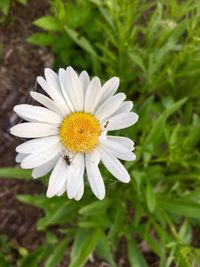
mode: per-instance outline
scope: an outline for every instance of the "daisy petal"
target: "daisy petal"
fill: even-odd
[[[23,159],[27,156],[27,154],[19,153],[19,155],[18,153],[15,159],[15,160],[17,163],[21,163]]]
[[[136,159],[136,157],[134,153],[130,150],[122,146],[114,144],[115,143],[108,142],[104,142],[106,143],[101,143],[101,145],[105,152],[106,152],[113,155],[115,157],[122,160],[131,161]]]
[[[130,138],[119,136],[107,136],[107,140],[113,142],[117,145],[119,144],[120,145],[127,147],[129,149],[133,150],[134,148],[134,143]]]
[[[103,163],[110,173],[114,176],[120,181],[126,183],[127,183],[130,181],[130,177],[127,171],[123,165],[122,165],[120,161],[111,154],[107,152],[103,149],[100,147],[97,148],[100,154],[101,159]]]
[[[70,109],[69,108],[62,97],[60,95],[57,91],[53,90],[50,89],[47,83],[43,77],[39,76],[38,78],[37,76],[37,81],[46,93],[54,100],[56,107],[60,107],[59,110],[61,110],[63,115],[69,114],[70,113]]]
[[[96,162],[99,162],[99,156],[98,152],[94,150],[94,151],[88,154],[86,154],[86,167],[88,180],[91,188],[96,197],[101,200],[105,197],[105,185],[98,167],[98,163],[97,165]]]
[[[107,117],[113,114],[119,107],[126,97],[127,96],[123,93],[119,93],[114,96],[107,99],[98,109],[96,113],[97,119],[98,117],[101,121],[102,120]]]
[[[132,112],[127,112],[129,113],[124,113],[114,116],[109,119],[109,122],[107,128],[108,131],[114,130],[118,130],[121,129],[126,128],[136,123],[138,119],[138,115],[136,113]]]
[[[89,85],[90,81],[90,79],[88,73],[86,71],[82,71],[79,76],[79,78],[82,84],[84,96],[86,93],[86,91]]]
[[[49,68],[45,68],[44,72],[45,78],[49,87],[52,91],[56,91],[61,97],[62,95],[61,90],[59,82],[58,76],[54,71]]]
[[[92,112],[95,108],[101,96],[101,85],[100,81],[98,77],[94,77],[89,84],[89,85],[86,91],[85,99],[85,103],[84,108],[85,106],[85,112]]]
[[[35,139],[25,142],[22,144],[16,147],[16,151],[19,153],[23,153],[28,154],[45,150],[49,147],[53,146],[54,145],[60,141],[58,136],[56,135],[54,136],[46,137]]]
[[[66,192],[67,184],[67,179],[65,183],[63,186],[56,194],[56,196],[61,196]]]
[[[33,138],[49,136],[58,134],[58,130],[56,126],[52,124],[53,125],[41,123],[27,123],[29,122],[25,123],[18,124],[10,128],[10,133],[16,136],[26,138]]]
[[[113,115],[113,116],[116,115],[126,112],[129,112],[133,107],[133,102],[131,101],[124,101],[119,107]]]
[[[55,145],[41,152],[36,152],[29,155],[21,162],[21,167],[25,169],[29,169],[37,167],[47,163],[49,161],[56,157],[57,155],[61,153],[61,149],[62,149],[60,144],[55,144]]]
[[[84,97],[83,92],[82,85],[79,79],[77,74],[72,67],[68,67],[66,70],[66,88],[71,100],[74,107],[75,107],[76,111],[82,111],[83,109],[84,101]]]
[[[39,103],[41,104],[50,110],[55,111],[56,111],[55,105],[53,101],[54,100],[52,100],[44,95],[34,91],[31,91],[30,94],[32,97],[34,99]]]
[[[59,191],[64,189],[65,187],[66,182],[68,177],[69,172],[68,169],[69,169],[66,164],[63,158],[61,156],[51,174],[49,181],[47,193],[47,197],[52,197],[58,193]]]
[[[70,199],[74,198],[78,191],[81,185],[83,179],[84,171],[84,155],[81,153],[77,153],[74,158],[70,166],[71,166],[71,171],[69,175],[69,177],[67,181],[67,192],[68,196]]]
[[[84,191],[84,183],[83,178],[81,184],[81,185],[79,189],[77,194],[76,194],[74,198],[77,202],[78,201],[82,198]]]
[[[59,115],[52,111],[46,108],[38,106],[33,106],[25,104],[20,104],[22,105],[16,105],[13,109],[20,117],[24,118],[28,121],[32,121],[48,123],[53,124],[58,124],[60,123],[62,119]]]
[[[117,90],[119,86],[119,78],[117,77],[112,77],[112,78],[105,82],[106,83],[102,86],[101,91],[102,91],[101,98],[97,106],[99,107],[99,106],[103,104],[106,99],[112,97],[110,96],[114,95]]]
[[[75,110],[75,109],[72,103],[70,98],[69,93],[67,90],[66,85],[66,70],[62,68],[60,68],[59,71],[59,79],[61,87],[62,92],[65,100],[68,106],[73,113]]]
[[[47,174],[54,168],[56,163],[58,160],[58,156],[56,156],[56,157],[44,164],[38,167],[34,168],[32,173],[32,177],[35,179],[39,177],[41,177]]]

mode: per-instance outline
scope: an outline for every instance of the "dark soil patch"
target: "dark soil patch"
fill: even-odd
[[[13,5],[9,16],[3,25],[0,25],[0,42],[1,46],[0,57],[0,137],[1,135],[0,144],[0,166],[14,165],[15,152],[15,147],[18,142],[15,137],[11,136],[8,129],[18,121],[17,115],[13,113],[12,108],[17,104],[27,102],[29,97],[29,91],[34,88],[36,76],[43,73],[44,67],[52,65],[53,60],[51,55],[46,49],[34,47],[26,43],[26,38],[33,33],[35,29],[32,23],[33,20],[45,14],[48,9],[47,1],[31,0],[27,6],[19,5]]]
[[[21,141],[9,134],[9,128],[18,122],[19,120],[12,110],[16,104],[27,102],[29,96],[29,91],[34,87],[36,76],[42,74],[44,67],[52,65],[53,59],[47,49],[34,47],[26,43],[26,38],[36,30],[32,24],[33,20],[45,14],[48,9],[48,1],[30,0],[27,6],[25,6],[13,3],[8,17],[3,25],[0,25],[0,167],[15,165],[15,147]],[[40,243],[43,238],[41,234],[36,231],[35,223],[42,214],[40,210],[21,203],[16,200],[16,194],[25,193],[23,194],[34,193],[38,193],[44,191],[42,186],[39,182],[33,181],[21,181],[0,179],[0,234],[8,235],[9,239],[30,250],[32,250]]]

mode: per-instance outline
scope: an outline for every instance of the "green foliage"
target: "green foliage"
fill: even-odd
[[[134,126],[122,132],[136,142],[137,161],[125,163],[132,179],[129,185],[117,183],[102,167],[107,190],[107,198],[101,202],[96,200],[87,185],[83,199],[79,202],[69,200],[65,197],[48,199],[44,196],[19,195],[18,200],[37,207],[44,211],[44,215],[37,223],[38,230],[48,232],[51,226],[56,226],[62,237],[49,238],[48,242],[23,258],[21,266],[36,266],[45,261],[46,266],[56,266],[63,256],[65,251],[71,250],[71,258],[70,267],[82,267],[94,251],[112,266],[117,266],[114,255],[122,245],[126,247],[128,258],[127,266],[140,267],[148,266],[144,250],[140,249],[143,243],[158,259],[159,267],[184,267],[199,266],[200,251],[192,245],[192,226],[199,227],[200,217],[200,153],[198,149],[200,142],[200,71],[199,24],[200,2],[195,0],[181,1],[176,0],[170,1],[104,0],[68,1],[52,0],[49,14],[34,21],[34,25],[38,26],[42,31],[28,37],[28,42],[40,46],[48,46],[55,55],[55,69],[61,66],[72,65],[79,71],[85,69],[92,75],[97,75],[104,80],[113,75],[121,78],[120,90],[125,92],[134,101],[135,109],[139,115],[139,122]],[[0,176],[27,179],[31,175],[25,171],[12,169],[1,169]]]
[[[1,168],[0,171],[0,177],[8,178],[23,179],[30,179],[31,177],[31,172],[30,170],[26,170],[19,168]]]

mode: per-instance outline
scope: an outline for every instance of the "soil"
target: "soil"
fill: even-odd
[[[29,100],[29,92],[34,88],[35,80],[38,75],[42,75],[45,67],[51,67],[53,63],[53,57],[47,49],[36,47],[26,43],[26,38],[37,30],[32,24],[33,20],[44,15],[48,12],[48,0],[29,0],[27,6],[20,5],[13,1],[11,7],[9,15],[3,24],[0,24],[0,167],[15,166],[15,148],[21,141],[9,134],[9,128],[20,121],[13,111],[13,107],[17,104],[22,103],[27,103]],[[16,194],[28,194],[41,193],[45,191],[43,185],[38,181],[21,181],[12,179],[0,179],[0,235],[6,235],[13,246],[24,247],[30,251],[34,250],[37,246],[43,242],[44,238],[43,234],[37,231],[35,225],[37,221],[42,215],[42,211],[31,206],[23,204],[16,200]],[[123,241],[117,253],[116,258],[119,267],[128,267],[126,259],[127,252]],[[89,267],[93,267],[97,266],[104,267],[110,266],[106,263],[101,261],[94,255],[85,266]],[[147,253],[146,257],[150,265],[156,267],[157,265],[157,260],[151,253]],[[64,260],[60,267],[66,266],[69,261],[69,250]]]
[[[28,6],[20,5],[13,1],[11,7],[9,16],[5,19],[4,23],[0,24],[0,167],[15,166],[15,148],[21,141],[9,134],[9,128],[19,121],[18,117],[13,113],[13,108],[16,104],[23,103],[27,103],[29,92],[34,86],[36,76],[42,74],[45,67],[52,67],[53,58],[47,49],[35,47],[26,43],[26,38],[36,30],[32,24],[33,20],[45,14],[48,9],[48,1],[30,0]],[[38,193],[45,190],[40,182],[12,180],[6,179],[0,179],[0,234],[7,235],[11,242],[25,248],[32,250],[43,241],[43,237],[40,233],[36,231],[35,223],[42,214],[40,210],[21,203],[16,200],[16,194]]]

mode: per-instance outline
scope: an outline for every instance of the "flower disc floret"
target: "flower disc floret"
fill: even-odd
[[[91,151],[94,149],[98,142],[98,137],[99,137],[101,133],[101,129],[100,125],[98,121],[94,115],[90,113],[80,112],[74,112],[64,118],[61,124],[59,131],[60,138],[63,145],[69,150],[73,152],[83,152],[83,153]]]

